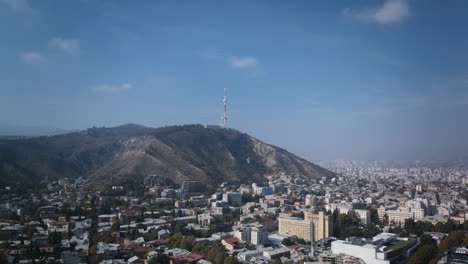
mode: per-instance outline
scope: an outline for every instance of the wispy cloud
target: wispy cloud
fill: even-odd
[[[97,85],[91,88],[95,91],[97,92],[114,93],[118,93],[127,90],[131,89],[134,87],[130,84],[128,83],[124,83],[120,85],[106,84]]]
[[[349,8],[342,9],[342,14],[361,20],[365,21],[376,22],[382,24],[390,24],[397,23],[401,22],[408,17],[410,13],[408,4],[406,0],[386,0],[382,6],[377,8],[370,8],[357,10]]]
[[[256,66],[258,63],[257,59],[253,57],[239,57],[233,56],[228,58],[228,63],[229,63],[231,67],[238,68],[244,68]]]
[[[40,63],[43,59],[43,55],[42,57],[41,53],[33,51],[29,51],[31,52],[25,52],[20,55],[20,59],[24,62],[28,63],[29,64],[35,64]]]
[[[10,7],[13,10],[19,13],[33,15],[38,13],[38,10],[35,9],[30,6],[28,1],[26,0],[0,0],[0,3],[3,3]]]
[[[62,51],[71,55],[76,56],[80,54],[80,44],[79,40],[73,39],[68,39],[58,38],[59,37],[49,40],[49,47],[58,49]]]

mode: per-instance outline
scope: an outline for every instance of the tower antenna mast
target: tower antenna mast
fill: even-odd
[[[223,113],[221,119],[221,127],[225,129],[229,128],[228,127],[227,122],[228,117],[227,116],[227,101],[226,88],[224,88],[223,106]]]

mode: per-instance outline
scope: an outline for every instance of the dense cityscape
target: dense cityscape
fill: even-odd
[[[425,0],[196,0],[0,0],[0,264],[468,264],[468,0],[449,1]]]
[[[152,175],[146,177],[143,184],[135,182],[127,185],[109,186],[101,190],[93,190],[85,179],[44,180],[35,190],[7,187],[1,191],[1,213],[0,232],[2,261],[8,263],[164,263],[230,264],[235,263],[406,263],[465,263],[467,256],[468,228],[467,193],[468,171],[452,169],[408,168],[386,168],[341,161],[320,163],[337,171],[336,177],[315,179],[284,173],[265,175],[266,181],[262,184],[233,185],[225,182],[215,190],[208,191],[201,182],[187,182],[180,186],[170,183],[166,176]]]

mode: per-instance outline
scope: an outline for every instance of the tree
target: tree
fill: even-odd
[[[465,235],[465,232],[461,230],[457,230],[459,231],[454,231],[450,233],[447,237],[440,242],[439,247],[439,252],[442,254],[448,249],[452,247],[460,245],[463,243]]]
[[[282,242],[283,245],[287,246],[291,246],[295,244],[290,238],[284,238]]]
[[[430,260],[437,256],[437,246],[431,244],[429,245],[425,245],[419,248],[413,256],[409,259],[408,264],[426,264],[430,262]]]
[[[216,224],[212,224],[208,227],[210,228],[210,232],[213,233],[219,232],[218,226]]]
[[[222,252],[218,252],[215,257],[214,259],[214,263],[217,264],[223,264],[224,262],[225,256],[226,258],[226,253]]]
[[[427,234],[423,234],[420,238],[421,245],[437,245],[437,243],[431,236]]]
[[[454,223],[453,219],[449,218],[442,226],[441,231],[443,233],[449,233],[453,231],[454,230],[456,230],[455,221]]]
[[[89,250],[89,255],[92,256],[96,255],[97,249],[97,245],[94,245],[90,247]]]
[[[180,248],[191,251],[193,248],[195,244],[195,237],[193,236],[187,236],[189,237],[184,237],[181,241],[179,245],[179,249]]]
[[[195,253],[200,254],[206,256],[207,252],[208,254],[209,249],[206,245],[206,244],[202,242],[197,242],[192,249],[192,253]]]
[[[217,253],[218,253],[218,249],[214,247],[210,249],[207,254],[206,257],[207,260],[213,262],[215,258]]]
[[[170,262],[168,255],[160,254],[156,257],[151,258],[148,262],[148,264],[169,264]]]
[[[237,264],[239,263],[237,259],[237,258],[230,256],[229,256],[225,258],[224,263],[225,264]]]
[[[175,233],[179,233],[186,234],[187,232],[187,230],[184,223],[180,222],[177,222],[175,226],[174,231]]]
[[[118,231],[120,226],[120,222],[119,219],[116,219],[113,223],[110,229],[110,230],[114,231]]]

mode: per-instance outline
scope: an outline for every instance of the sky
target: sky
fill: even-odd
[[[96,126],[115,126],[127,123],[135,123],[153,127],[184,124],[219,124],[222,111],[223,88],[228,88],[228,126],[312,160],[339,159],[448,159],[468,156],[468,2],[464,0],[442,1],[422,0],[260,1],[129,1],[85,0],[68,1],[30,0],[0,0],[0,124],[28,127],[51,127],[63,129],[80,129]]]

